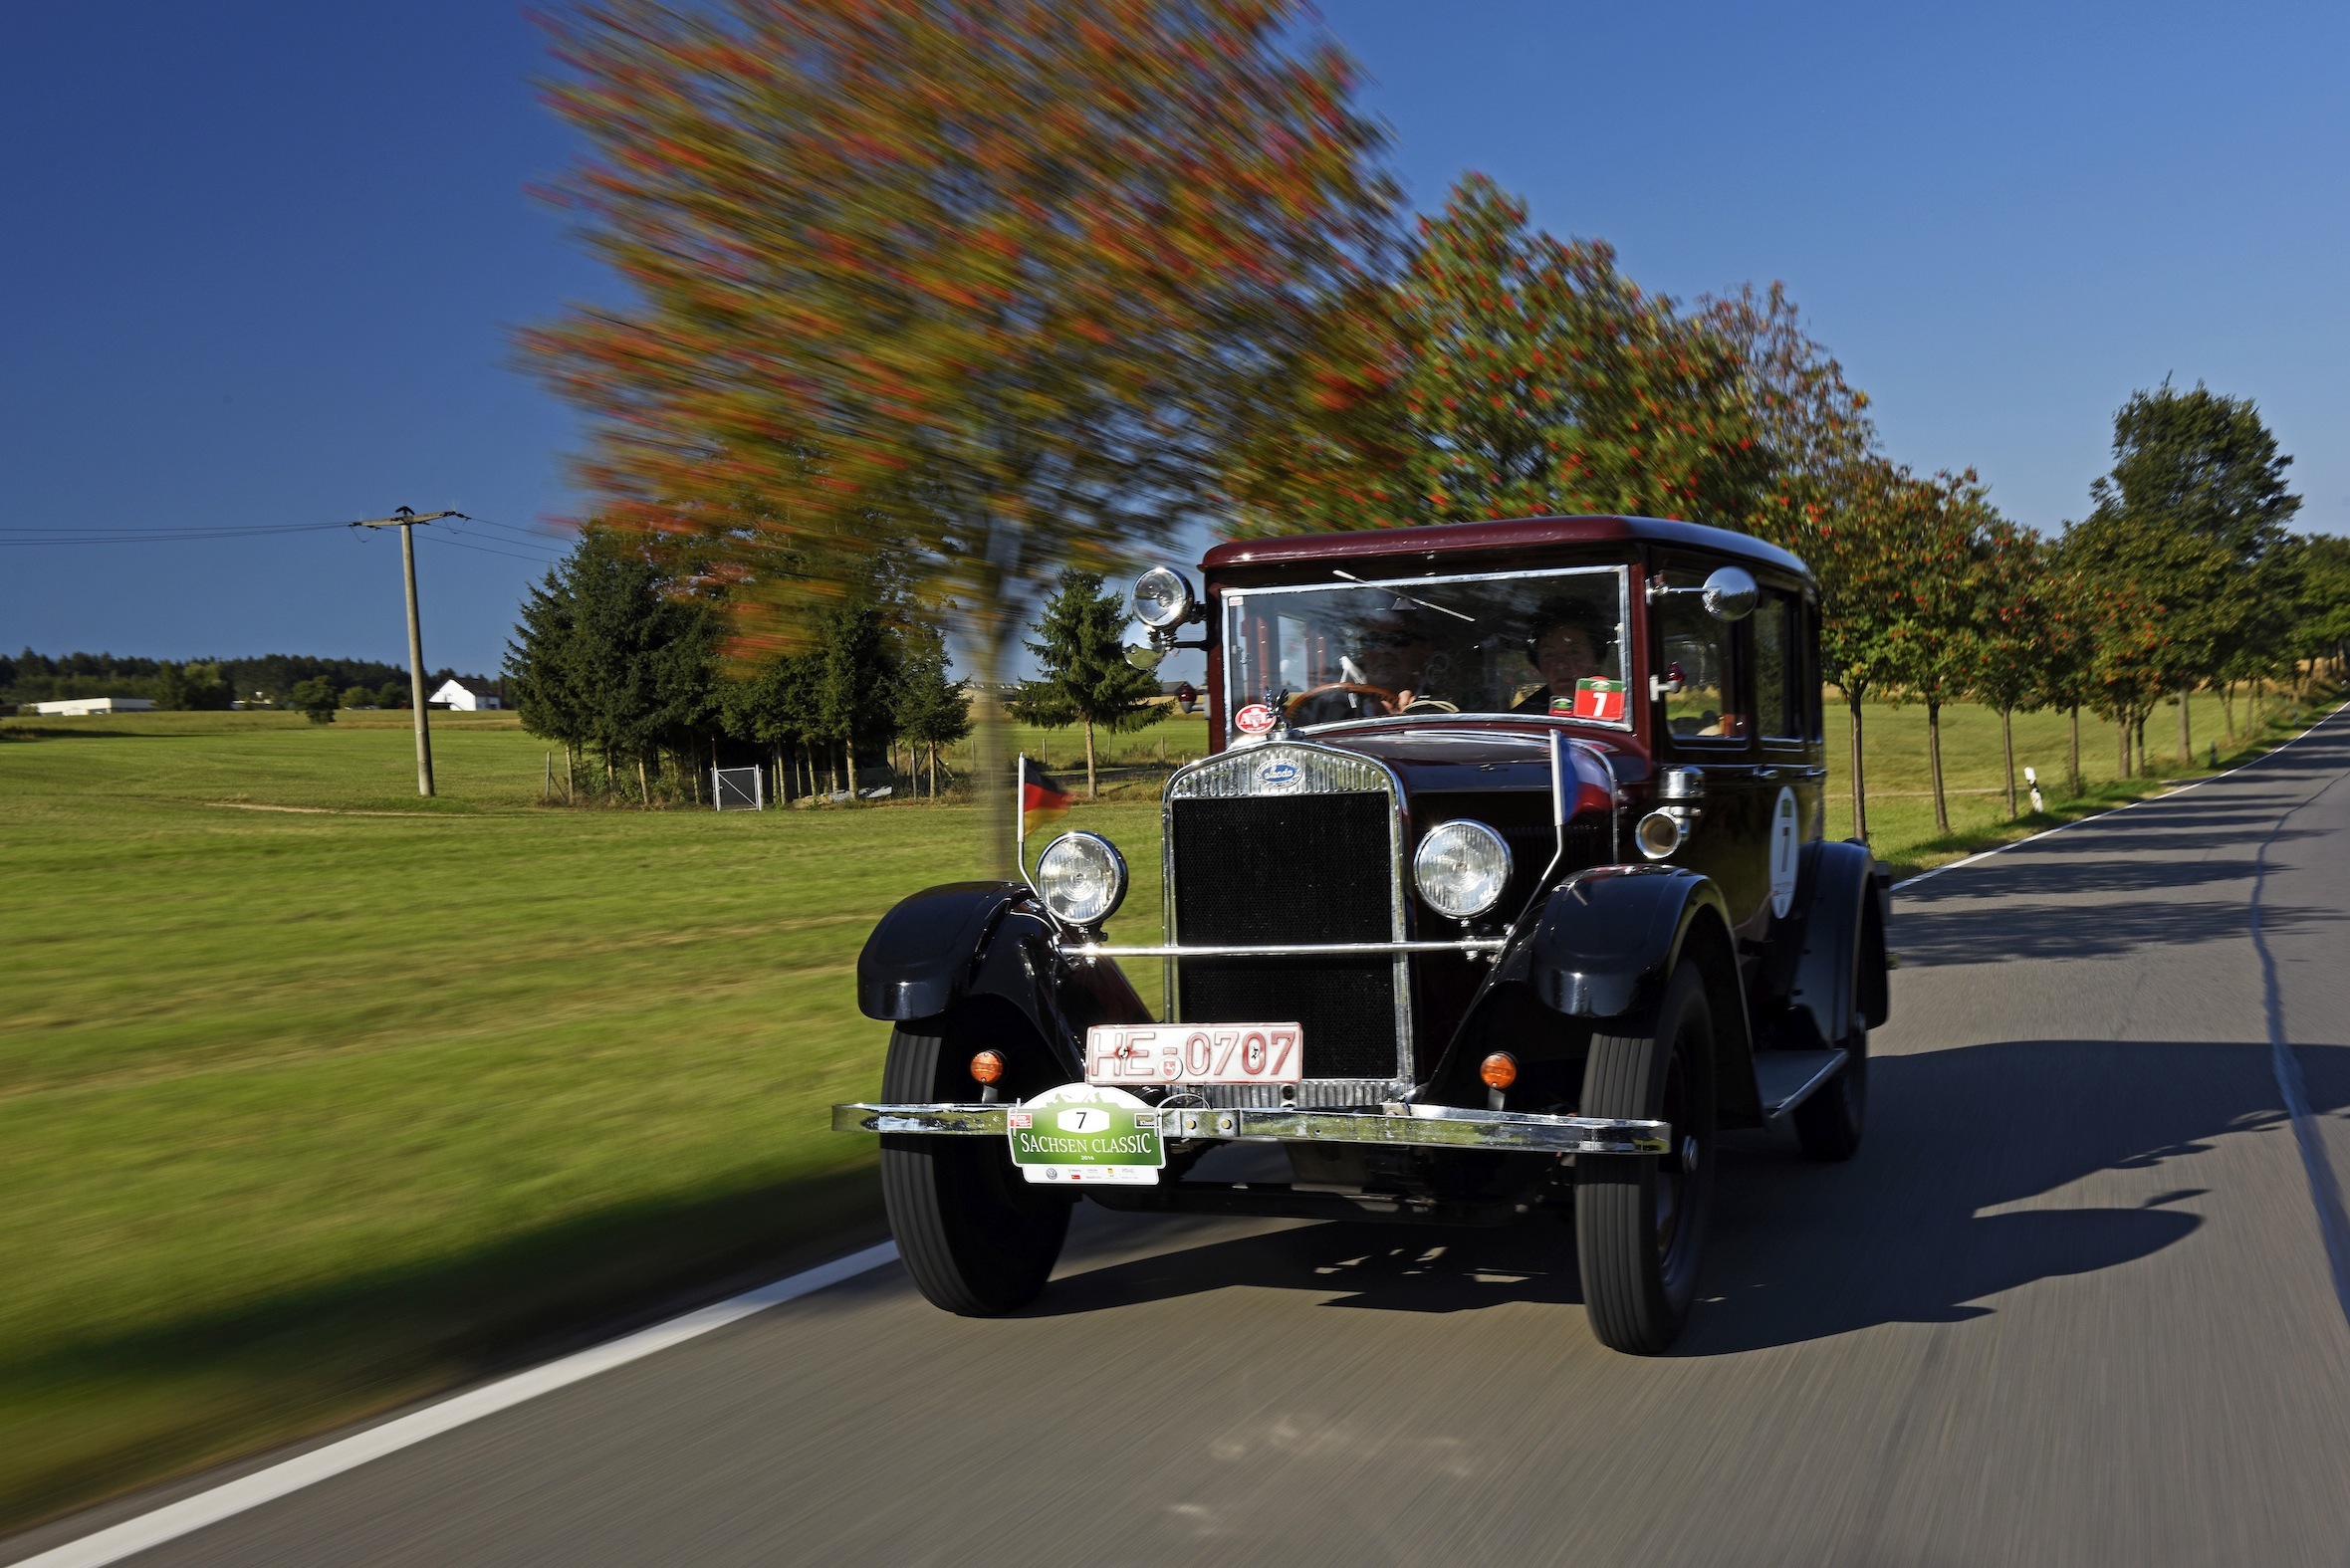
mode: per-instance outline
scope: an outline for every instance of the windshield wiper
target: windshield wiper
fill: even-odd
[[[1423,608],[1452,616],[1472,624],[1477,623],[1474,616],[1408,594],[1387,584],[1370,582],[1342,569],[1331,568],[1333,575],[1364,586],[1378,587],[1382,590],[1394,593],[1396,597]]]

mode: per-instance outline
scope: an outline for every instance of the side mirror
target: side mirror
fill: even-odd
[[[1750,573],[1736,566],[1723,566],[1710,573],[1703,584],[1702,601],[1707,612],[1723,622],[1735,622],[1752,615],[1759,601],[1759,586]]]
[[[1145,671],[1156,670],[1166,657],[1166,649],[1150,645],[1135,645],[1124,648],[1124,660],[1135,669]]]

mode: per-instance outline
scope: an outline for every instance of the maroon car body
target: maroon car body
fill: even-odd
[[[1862,846],[1826,839],[1817,591],[1802,560],[1757,539],[1692,523],[1623,517],[1540,518],[1218,545],[1190,579],[1157,567],[1136,588],[1153,651],[1202,648],[1212,754],[1169,779],[1163,821],[1164,936],[1156,943],[1111,944],[1078,882],[1036,877],[935,889],[890,911],[859,958],[860,1006],[896,1025],[881,1101],[836,1108],[835,1126],[884,1132],[884,1191],[918,1284],[954,1311],[1008,1311],[1041,1290],[1064,1223],[978,1136],[1002,1131],[1005,1107],[1084,1076],[1087,1028],[1150,1021],[1119,964],[1160,963],[1170,1022],[1207,1025],[1283,1018],[1303,1028],[1302,1082],[1187,1085],[1147,1099],[1167,1133],[1165,1180],[1090,1194],[1115,1208],[1497,1224],[1545,1206],[1570,1212],[1594,1331],[1619,1349],[1653,1351],[1672,1341],[1692,1301],[1720,1131],[1785,1125],[1818,1158],[1847,1158],[1861,1136],[1867,1031],[1886,1016],[1886,876]],[[1081,831],[1065,859],[1124,872],[1113,845]],[[1003,1073],[972,1093],[987,1058]]]

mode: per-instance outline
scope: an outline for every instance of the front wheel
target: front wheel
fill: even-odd
[[[1660,1354],[1679,1336],[1694,1297],[1713,1183],[1716,1105],[1713,1026],[1702,975],[1692,961],[1678,965],[1644,1027],[1630,1033],[1595,1033],[1583,1080],[1582,1115],[1666,1120],[1674,1147],[1663,1155],[1583,1155],[1576,1162],[1575,1221],[1578,1258],[1588,1318],[1595,1336],[1610,1348],[1633,1354]]]
[[[920,1292],[936,1306],[965,1316],[994,1316],[1018,1310],[1041,1294],[1064,1241],[1070,1206],[1060,1195],[1027,1183],[1016,1173],[1004,1139],[954,1135],[884,1134],[879,1166],[885,1211],[904,1265]],[[893,1030],[884,1071],[883,1100],[893,1103],[969,1101],[977,1089],[966,1073],[971,1054],[991,1043],[950,1027],[944,1035]]]

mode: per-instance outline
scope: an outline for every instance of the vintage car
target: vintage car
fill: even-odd
[[[1601,1342],[1630,1353],[1661,1352],[1680,1333],[1695,1292],[1721,1132],[1785,1125],[1812,1157],[1848,1159],[1862,1136],[1868,1031],[1887,1017],[1887,875],[1862,844],[1826,839],[1817,591],[1802,560],[1765,543],[1709,526],[1627,517],[1544,517],[1220,545],[1205,556],[1199,585],[1161,565],[1135,584],[1145,666],[1170,647],[1205,648],[1212,755],[1175,771],[1163,791],[1163,941],[1113,945],[1103,934],[1128,880],[1121,852],[1094,832],[1061,833],[1013,881],[946,885],[905,899],[879,922],[857,964],[859,1008],[894,1024],[878,1102],[835,1107],[834,1128],[879,1132],[885,1206],[907,1270],[930,1301],[961,1314],[1015,1311],[1042,1292],[1079,1196],[1114,1209],[1492,1225],[1542,1207],[1569,1214],[1588,1320]],[[1162,964],[1166,1016],[1154,1019],[1119,965]]]

